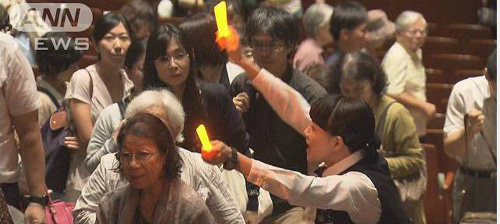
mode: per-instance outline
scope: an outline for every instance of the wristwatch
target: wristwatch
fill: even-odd
[[[32,203],[37,203],[42,205],[43,206],[47,206],[49,201],[48,197],[47,195],[39,196],[34,196],[30,195],[28,199],[29,202]]]
[[[223,168],[227,170],[232,170],[236,168],[238,164],[238,159],[237,150],[235,148],[231,147],[231,155],[223,164]]]

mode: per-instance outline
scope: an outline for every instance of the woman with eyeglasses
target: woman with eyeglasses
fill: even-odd
[[[426,79],[425,68],[422,62],[422,48],[428,33],[426,21],[422,14],[414,11],[405,11],[399,15],[396,21],[396,41],[386,54],[382,62],[382,67],[387,76],[388,81],[387,94],[394,98],[408,108],[414,120],[421,143],[425,142],[426,129],[427,121],[433,119],[436,112],[436,108],[434,104],[427,102],[426,93]]]
[[[180,179],[181,159],[168,122],[152,112],[143,112],[135,115],[126,121],[119,131],[117,139],[118,149],[117,157],[119,162],[117,169],[127,180],[129,184],[106,194],[99,205],[96,217],[96,223],[119,223],[124,224],[131,223],[152,223],[156,224],[173,223],[215,223],[201,196],[188,185]]]
[[[204,123],[211,138],[224,139],[230,145],[238,149],[238,151],[246,153],[249,146],[249,137],[246,131],[245,126],[239,114],[236,110],[229,94],[223,86],[218,84],[198,84],[195,80],[194,58],[193,49],[184,32],[174,25],[168,24],[158,27],[149,38],[144,66],[144,89],[155,88],[168,88],[179,100],[182,104],[186,114],[186,119],[184,133],[185,141],[179,145],[189,150],[199,152],[200,146],[195,131],[198,125]]]

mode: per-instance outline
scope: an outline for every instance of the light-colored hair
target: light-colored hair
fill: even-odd
[[[178,100],[173,93],[165,89],[157,89],[153,90],[148,90],[144,91],[133,99],[128,105],[125,114],[125,119],[131,118],[134,115],[142,112],[154,110],[154,114],[158,116],[161,120],[165,121],[167,128],[171,131],[173,136],[177,142],[182,142],[183,140],[182,132],[184,127],[185,118],[185,114],[183,108],[181,104]]]
[[[414,11],[404,11],[397,17],[396,22],[396,30],[399,31],[403,31],[409,26],[414,23],[419,19],[421,18],[425,20],[425,19],[421,13]]]
[[[306,32],[309,37],[314,37],[317,32],[319,27],[324,25],[329,22],[334,10],[335,9],[331,6],[327,4],[323,3],[316,3],[312,5],[306,10],[306,11],[303,17],[303,24]]]

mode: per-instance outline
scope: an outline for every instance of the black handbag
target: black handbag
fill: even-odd
[[[65,189],[70,166],[71,158],[73,151],[65,146],[64,145],[65,137],[72,136],[77,133],[72,128],[71,123],[68,118],[66,109],[64,103],[56,112],[52,114],[48,120],[44,124],[41,129],[43,144],[45,151],[46,170],[45,175],[46,184],[48,188],[59,193],[63,193]],[[91,74],[85,69],[88,73],[90,77],[90,96],[93,97],[93,82]]]

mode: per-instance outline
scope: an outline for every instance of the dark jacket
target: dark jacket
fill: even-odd
[[[246,153],[249,147],[250,139],[241,116],[234,106],[232,99],[227,89],[223,86],[219,84],[200,84],[200,88],[202,100],[202,106],[203,110],[200,117],[191,116],[187,114],[183,133],[185,138],[184,142],[180,146],[191,151],[199,152],[201,148],[201,145],[196,134],[196,129],[199,124],[202,123],[206,126],[209,137],[212,140],[219,140],[224,142],[228,145],[236,148],[239,152]]]
[[[304,137],[293,128],[280,119],[260,93],[252,86],[251,82],[245,74],[240,74],[232,82],[230,91],[233,97],[242,92],[246,92],[249,96],[250,100],[250,106],[249,111],[243,114],[243,118],[247,127],[247,131],[250,135],[250,146],[254,151],[254,158],[265,163],[286,169],[297,171],[307,175],[307,155],[306,153],[307,145]],[[320,85],[310,78],[298,71],[293,69],[291,65],[288,65],[286,73],[282,80],[301,94],[310,103],[326,94],[326,92]],[[287,210],[292,207],[286,201],[271,194],[273,201],[273,214],[279,214]]]
[[[340,175],[353,171],[360,172],[366,175],[372,182],[377,190],[379,199],[382,207],[382,212],[378,223],[385,224],[407,224],[411,222],[402,204],[399,192],[390,176],[387,162],[384,158],[377,154],[370,157],[366,156],[360,161],[341,173]],[[347,213],[343,211],[325,210],[320,209],[317,214],[316,223],[353,223],[351,219]]]

